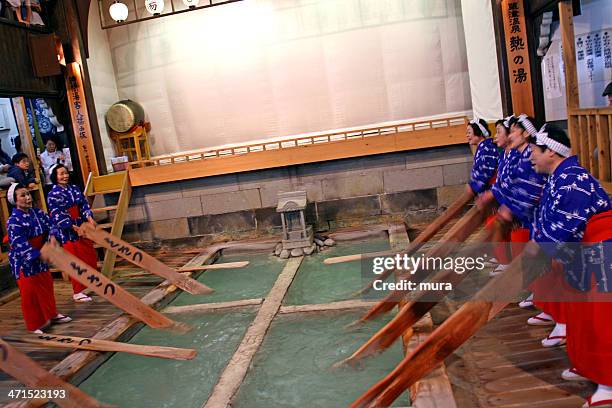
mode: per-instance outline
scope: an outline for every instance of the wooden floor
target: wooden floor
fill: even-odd
[[[55,279],[55,294],[58,311],[73,318],[72,322],[65,324],[52,326],[47,332],[51,333],[71,335],[81,337],[91,337],[107,324],[123,313],[105,300],[92,294],[93,301],[86,303],[76,303],[72,301],[72,288],[69,282]],[[23,322],[19,297],[0,306],[0,336],[8,336],[15,337],[27,333]],[[70,354],[73,350],[65,349],[53,349],[40,346],[9,341],[12,345],[25,352],[47,370],[50,369]],[[178,268],[186,263],[201,251],[192,247],[168,252],[161,250],[148,252],[170,266]],[[162,282],[161,278],[153,276],[145,278],[133,279],[127,282],[119,277],[117,281],[122,287],[138,297],[143,296],[157,285]],[[8,390],[12,388],[22,388],[24,387],[0,370],[0,403],[9,402],[6,398]],[[116,262],[119,268],[129,266],[122,262]]]

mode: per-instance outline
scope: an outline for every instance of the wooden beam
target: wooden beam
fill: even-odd
[[[161,346],[155,346],[134,344],[90,338],[83,338],[79,337],[48,334],[38,335],[25,335],[20,337],[4,338],[6,340],[39,345],[50,347],[74,349],[108,352],[124,352],[136,355],[178,360],[191,360],[196,357],[197,351],[193,349],[178,348]]]
[[[408,131],[385,135],[375,135],[360,139],[326,142],[272,150],[268,150],[224,157],[217,157],[164,165],[160,165],[130,169],[129,175],[132,186],[138,186],[241,172],[332,160],[409,150],[460,144],[465,144],[465,124],[428,129]]]
[[[211,303],[187,305],[183,306],[170,306],[164,309],[163,312],[171,314],[192,313],[207,313],[221,310],[241,308],[257,306],[263,302],[263,298],[258,298],[256,299],[249,299],[234,301]]]
[[[560,29],[562,38],[563,58],[563,62],[565,71],[566,101],[568,112],[572,109],[576,109],[580,107],[578,84],[578,77],[576,64],[575,40],[573,18],[573,8],[572,1],[565,0],[559,2],[558,6],[559,10]]]
[[[532,76],[529,51],[529,44],[525,17],[524,0],[502,0],[501,4],[504,26],[504,33],[511,92],[512,98],[512,107],[515,114],[525,113],[533,117],[535,113],[532,89]]]

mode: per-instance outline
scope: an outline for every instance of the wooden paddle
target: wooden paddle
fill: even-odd
[[[92,241],[143,269],[150,271],[154,274],[162,277],[181,289],[192,294],[211,294],[213,290],[205,285],[187,276],[183,275],[141,250],[98,227],[95,227],[89,223],[84,223],[79,227],[74,227],[80,236],[84,236]]]
[[[152,328],[181,328],[185,325],[177,323],[141,302],[140,300],[113,282],[101,273],[73,255],[65,251],[55,243],[46,243],[41,250],[41,258],[53,264],[60,270],[66,273],[71,277],[86,286],[94,292],[127,313],[144,322]]]
[[[441,289],[436,291],[418,290],[410,292],[410,299],[406,304],[402,305],[397,315],[348,358],[334,365],[339,366],[346,364],[352,364],[361,359],[382,351],[389,347],[428,312],[451,291]],[[480,254],[483,248],[480,244],[488,242],[493,235],[498,235],[497,231],[501,229],[507,229],[509,224],[497,218],[493,227],[484,229],[469,249],[460,253],[457,257],[472,258]],[[443,269],[434,274],[432,278],[427,281],[431,283],[450,283],[453,288],[469,275],[471,268],[462,273],[456,273],[454,269]],[[444,285],[432,285],[432,287],[444,287]]]
[[[506,306],[510,303],[509,299],[518,294],[543,272],[542,267],[546,259],[541,253],[535,258],[528,257],[524,254],[540,250],[530,241],[531,249],[526,248],[523,254],[514,260],[506,271],[492,279],[475,295],[473,300],[466,303],[433,332],[427,339],[408,355],[402,361],[390,374],[376,384],[348,407],[359,408],[387,407],[408,388],[440,364],[451,354]]]
[[[183,267],[177,270],[177,272],[181,273],[198,271],[203,270],[212,270],[229,269],[242,268],[249,265],[250,261],[239,261],[235,262],[232,262],[216,264],[205,265],[189,267]],[[153,274],[151,271],[143,271],[138,269],[130,268],[115,268],[114,271],[127,271],[128,273],[121,274],[121,277],[136,277],[147,276]],[[133,271],[133,273],[129,272]]]
[[[384,251],[361,254],[348,255],[328,258],[323,261],[327,265],[360,260],[372,259],[378,257],[394,256],[398,254],[402,255],[405,254],[412,255],[425,243],[429,241],[433,236],[449,222],[453,219],[471,202],[474,197],[474,193],[466,191],[456,200],[435,220],[430,224],[411,242],[406,250],[400,252],[394,251]],[[388,275],[380,279],[386,279]]]
[[[91,408],[110,407],[110,405],[104,404],[98,401],[71,384],[48,372],[29,357],[13,347],[0,338],[0,369],[4,371],[15,379],[29,387],[40,392],[44,390],[46,395],[42,395],[43,399],[50,399],[61,408]]]
[[[70,336],[46,334],[40,335],[27,335],[19,337],[6,337],[5,335],[3,339],[18,342],[34,344],[51,347],[90,350],[95,351],[124,352],[132,354],[144,356],[178,360],[190,360],[196,357],[197,351],[193,349],[189,349],[159,346],[142,345],[118,342],[91,338],[85,338]]]
[[[443,236],[438,244],[432,248],[425,254],[425,258],[448,256],[456,249],[476,230],[482,225],[494,204],[490,203],[481,209],[477,207],[472,208]],[[375,305],[361,318],[352,325],[362,323],[374,317],[392,310],[403,298],[407,292],[400,290],[395,290],[390,293],[382,300]],[[419,281],[424,278],[425,270],[412,276],[413,281]]]

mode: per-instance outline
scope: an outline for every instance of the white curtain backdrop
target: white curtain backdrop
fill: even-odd
[[[503,117],[503,113],[497,59],[497,54],[491,0],[465,0],[461,3],[469,72],[471,95],[474,115],[487,120],[496,120]]]
[[[472,107],[460,0],[247,0],[239,2],[107,30],[119,98],[130,98],[142,104],[152,125],[152,152],[156,155],[243,142],[466,111]]]

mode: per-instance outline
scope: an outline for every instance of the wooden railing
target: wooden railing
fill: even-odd
[[[406,132],[414,132],[444,128],[460,125],[467,126],[467,120],[465,116],[454,117],[432,120],[402,123],[390,126],[375,127],[311,136],[306,136],[276,141],[258,143],[215,149],[204,150],[180,154],[155,157],[149,160],[136,161],[128,163],[130,169],[151,166],[155,166],[218,158],[223,158],[267,151],[276,151],[285,149],[331,143],[361,140],[376,136],[388,136]]]
[[[568,128],[571,140],[573,151],[578,157],[581,165],[591,172],[602,184],[611,195],[612,193],[612,157],[610,153],[612,146],[612,107],[598,108],[576,109],[570,110],[568,117]]]

